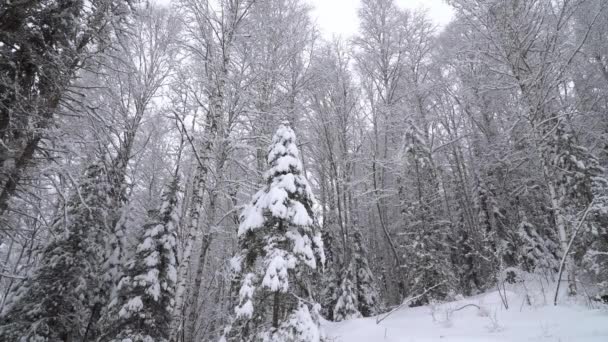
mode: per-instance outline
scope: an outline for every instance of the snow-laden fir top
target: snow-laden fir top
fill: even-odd
[[[313,221],[307,209],[302,203],[313,203],[313,195],[309,184],[302,172],[302,164],[299,158],[299,153],[296,143],[295,133],[287,123],[282,123],[274,135],[268,154],[269,169],[264,175],[267,185],[254,196],[251,204],[247,206],[242,215],[242,219],[238,232],[239,236],[250,230],[262,227],[265,221],[263,215],[269,215],[275,218],[284,220],[294,225],[304,227],[312,225]]]

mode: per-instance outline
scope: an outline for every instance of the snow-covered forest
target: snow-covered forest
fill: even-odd
[[[474,308],[498,331],[497,318],[480,303],[462,299],[489,293],[497,305],[515,315],[528,307],[576,304],[579,310],[599,310],[608,300],[608,0],[447,0],[455,16],[445,27],[438,27],[425,11],[406,10],[392,0],[352,1],[358,10],[358,32],[351,37],[327,38],[320,32],[307,0],[174,0],[157,4],[142,0],[0,0],[0,341],[196,342],[201,341],[330,342],[358,327],[335,322],[377,316],[376,321],[400,326],[415,319],[449,329],[453,316]],[[388,329],[372,337],[360,332],[361,341],[389,339]],[[608,320],[596,315],[585,327]],[[451,302],[469,306],[445,308]]]

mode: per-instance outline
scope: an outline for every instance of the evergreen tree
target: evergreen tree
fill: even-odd
[[[325,287],[323,293],[323,301],[324,313],[328,320],[336,321],[340,321],[356,317],[369,317],[377,314],[379,305],[379,296],[372,272],[367,259],[367,252],[364,246],[362,234],[357,230],[348,240],[352,246],[352,251],[348,261],[341,269],[338,269],[339,260],[332,260],[336,257],[332,250],[328,249],[326,265],[326,274],[323,283]],[[330,238],[326,238],[323,242],[332,241]]]
[[[322,335],[318,317],[319,305],[315,303],[309,282],[311,273],[316,272],[324,265],[323,245],[320,232],[314,222],[313,206],[314,198],[310,186],[303,173],[294,131],[285,121],[279,127],[272,140],[267,159],[270,168],[265,174],[266,185],[257,193],[242,215],[238,232],[240,252],[233,260],[233,266],[242,280],[239,295],[239,304],[235,307],[236,321],[226,336],[229,340],[240,341],[321,341]],[[312,304],[312,313],[307,305]]]
[[[565,264],[569,287],[567,292],[571,295],[577,294],[576,274],[581,265],[586,266],[582,272],[598,275],[601,287],[606,285],[600,278],[604,278],[602,270],[608,269],[608,261],[600,251],[606,250],[607,242],[605,225],[608,221],[606,192],[608,182],[598,161],[587,149],[577,144],[574,134],[561,123],[543,151],[547,154],[553,168],[550,173],[554,178],[552,199],[556,207],[555,218],[560,236],[561,252],[565,253],[568,248],[568,241],[573,238],[574,230],[581,220],[586,219],[582,223],[587,229],[583,230],[582,238],[574,238],[574,243]],[[589,208],[590,217],[581,217],[581,213],[585,212]]]
[[[323,336],[322,332],[319,326],[319,315],[317,311],[318,305],[313,306],[313,312],[310,312],[310,310],[306,304],[300,301],[297,305],[297,307],[280,325],[275,331],[267,331],[261,334],[261,340],[265,342],[300,342],[323,341]]]
[[[529,222],[523,210],[520,210],[520,216],[521,222],[518,231],[518,236],[521,242],[520,252],[521,264],[524,270],[531,272],[547,272],[551,273],[556,271],[559,263],[555,253],[557,246],[550,235],[539,233],[536,226]]]
[[[451,254],[450,258],[455,269],[455,275],[459,283],[458,289],[465,295],[470,295],[475,294],[484,289],[486,284],[484,276],[489,275],[492,270],[489,265],[493,260],[486,255],[491,255],[489,247],[484,248],[481,246],[484,239],[474,240],[463,226],[458,228],[456,237],[450,239]]]
[[[176,266],[176,233],[178,222],[178,196],[179,186],[177,176],[163,195],[162,203],[159,210],[154,210],[149,213],[148,222],[145,226],[134,259],[130,261],[123,277],[120,281],[117,288],[118,295],[110,305],[110,309],[106,319],[110,321],[108,332],[102,339],[112,341],[152,342],[169,340],[170,325],[174,303],[174,295],[177,275]]]
[[[604,177],[600,176],[592,177],[592,193],[594,197],[592,205],[589,211],[590,229],[586,232],[585,241],[590,245],[583,258],[586,269],[590,270],[592,280],[595,282],[598,289],[597,297],[601,298],[603,302],[608,303],[608,180]]]
[[[325,256],[326,257],[324,270],[319,284],[320,300],[322,309],[321,312],[325,318],[331,321],[334,321],[334,309],[338,300],[340,287],[340,263],[337,252],[339,248],[330,230],[328,229],[323,231],[323,243],[326,251]]]
[[[379,301],[379,295],[372,271],[371,270],[367,258],[367,252],[363,243],[363,238],[361,233],[356,231],[353,236],[353,251],[352,260],[355,273],[355,283],[357,298],[357,308],[363,317],[369,317],[378,313]]]
[[[0,5],[0,79],[0,161],[0,223],[4,219],[10,200],[27,178],[26,170],[40,159],[45,160],[51,156],[46,153],[38,153],[55,125],[55,117],[61,106],[68,88],[86,59],[102,50],[99,45],[104,45],[105,32],[111,26],[108,22],[119,23],[129,12],[130,0],[119,1],[109,0],[64,0],[60,1],[30,0],[26,2],[4,1]],[[97,45],[96,49],[90,49],[90,45]]]
[[[61,235],[49,244],[43,251],[39,265],[10,296],[10,300],[0,319],[0,341],[71,341],[82,340],[86,335],[92,322],[89,321],[94,307],[100,300],[98,291],[101,287],[98,266],[102,264],[105,257],[102,242],[104,233],[112,223],[111,192],[105,169],[100,163],[95,163],[87,168],[76,192],[68,204],[65,227],[61,227],[61,221],[53,229]]]
[[[335,321],[341,321],[360,317],[362,316],[358,309],[358,296],[360,293],[355,293],[355,287],[352,280],[353,276],[353,272],[350,267],[344,272],[345,275],[340,285],[338,292],[338,298],[333,311],[333,317]]]
[[[426,289],[441,284],[417,301],[414,305],[427,303],[431,298],[444,299],[449,291],[453,278],[452,268],[450,262],[447,236],[449,231],[449,227],[446,221],[441,219],[443,211],[434,199],[438,195],[439,189],[436,172],[430,150],[424,134],[414,122],[409,122],[404,135],[405,139],[405,154],[407,165],[406,179],[412,179],[413,188],[409,191],[410,199],[406,195],[406,190],[403,184],[400,189],[402,221],[406,226],[402,235],[408,239],[402,242],[403,252],[403,266],[407,271],[405,289],[405,295],[411,295],[421,293]]]

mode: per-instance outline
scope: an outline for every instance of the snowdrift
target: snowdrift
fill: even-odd
[[[383,341],[394,342],[453,341],[506,341],[521,342],[525,341],[596,342],[608,342],[608,310],[598,304],[593,308],[573,301],[556,306],[543,303],[528,305],[526,297],[512,292],[506,292],[509,308],[505,309],[498,291],[442,304],[411,308],[404,308],[396,311],[376,325],[377,318],[382,316],[356,319],[336,323],[325,322],[325,330],[331,342],[366,342]]]

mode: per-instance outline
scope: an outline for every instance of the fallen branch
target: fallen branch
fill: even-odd
[[[475,307],[479,310],[481,310],[480,306],[479,306],[475,304],[470,303],[456,309],[452,310],[452,312],[455,312],[471,306]]]
[[[443,281],[443,282],[437,284],[425,290],[423,293],[413,297],[411,297],[407,299],[400,305],[390,311],[383,316],[381,317],[379,316],[376,320],[376,324],[378,324],[384,320],[393,313],[414,300],[420,298],[425,295],[430,291],[439,286],[445,283],[447,281]]]
[[[0,272],[0,277],[4,277],[14,279],[21,279],[21,280],[25,279],[25,276],[15,275],[3,273]]]

